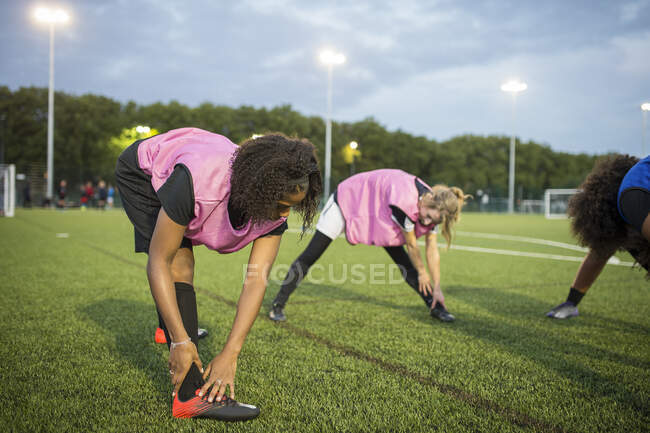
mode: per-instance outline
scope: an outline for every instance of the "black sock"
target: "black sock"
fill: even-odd
[[[572,287],[567,298],[567,302],[570,302],[577,306],[585,294],[577,290]]]
[[[181,282],[176,282],[175,285],[177,301],[183,324],[187,333],[198,350],[198,317],[195,293],[192,285]],[[166,326],[165,325],[159,313],[159,321],[166,337],[168,347],[170,347],[171,339]]]
[[[205,382],[204,381],[201,373],[198,366],[193,362],[183,381],[180,388],[178,393],[178,397],[180,401],[186,401],[194,397],[196,389],[202,387]]]
[[[320,231],[316,232],[305,250],[292,264],[283,282],[280,290],[274,299],[273,304],[284,307],[291,295],[306,275],[310,268],[320,257],[327,248],[332,240]]]

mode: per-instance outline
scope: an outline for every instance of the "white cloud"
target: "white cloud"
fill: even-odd
[[[650,1],[646,0],[642,0],[634,2],[623,4],[620,9],[620,20],[625,23],[634,21],[638,16],[639,12],[644,8],[650,4]]]
[[[129,73],[137,69],[138,63],[135,58],[129,57],[122,57],[121,59],[113,60],[109,61],[105,67],[101,69],[107,78],[113,80],[120,79],[124,79],[128,77]]]
[[[518,76],[528,83],[529,88],[517,98],[516,134],[522,138],[550,144],[557,150],[579,152],[600,153],[613,149],[636,153],[638,125],[636,101],[629,85],[636,80],[640,88],[645,79],[634,65],[622,66],[618,61],[619,57],[627,58],[619,40],[611,44],[577,51],[518,56],[487,64],[479,64],[441,69],[417,74],[398,85],[383,86],[347,106],[340,104],[335,117],[353,122],[371,115],[391,129],[401,128],[414,134],[422,134],[439,140],[466,133],[508,135],[512,132],[510,98],[499,90],[500,84],[510,76]],[[638,41],[623,46],[645,46]]]
[[[271,69],[286,68],[290,66],[296,62],[301,60],[306,56],[304,50],[295,50],[273,56],[263,59],[261,64],[263,68]]]
[[[635,77],[647,79],[650,75],[650,31],[646,33],[622,37],[617,37],[612,40],[612,44],[619,53],[620,59],[617,63],[617,68],[622,72]]]

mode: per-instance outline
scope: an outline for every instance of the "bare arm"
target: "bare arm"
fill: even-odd
[[[428,265],[433,281],[433,301],[431,307],[433,308],[437,304],[441,304],[446,309],[444,296],[440,286],[441,277],[440,268],[440,259],[439,250],[437,246],[437,234],[431,232],[426,235],[426,252]]]
[[[259,312],[266,288],[268,276],[272,265],[276,258],[282,236],[267,236],[255,240],[249,257],[248,270],[238,304],[236,314],[230,334],[222,351],[210,362],[205,371],[204,377],[207,381],[200,391],[200,395],[204,394],[212,384],[215,384],[208,398],[210,402],[216,397],[218,401],[226,391],[227,386],[230,386],[230,397],[235,399],[234,384],[234,378],[236,371],[237,359],[246,338]]]
[[[607,262],[613,253],[609,254],[598,254],[591,249],[582,262],[575,277],[572,287],[579,291],[585,294],[597,278],[605,266]]]
[[[418,290],[424,294],[433,294],[433,290],[431,286],[431,281],[421,257],[414,231],[409,232],[402,230],[403,235],[406,241],[405,245],[407,253],[413,265],[418,273]]]

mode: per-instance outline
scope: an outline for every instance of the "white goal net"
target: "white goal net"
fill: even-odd
[[[16,197],[15,190],[16,192],[15,183],[15,165],[11,164],[10,165],[0,164],[0,216],[13,217],[15,212]]]
[[[576,189],[546,189],[544,196],[544,211],[545,217],[549,219],[558,218],[567,218],[567,215],[569,199],[579,190]]]

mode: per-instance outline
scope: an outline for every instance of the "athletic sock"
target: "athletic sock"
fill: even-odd
[[[585,294],[579,291],[572,287],[567,298],[567,302],[570,302],[577,306]]]
[[[194,397],[196,389],[201,386],[204,382],[200,371],[195,363],[192,364],[185,377],[182,383],[178,393],[178,398],[182,401],[186,401]]]
[[[181,282],[176,282],[175,284],[177,303],[185,330],[198,349],[198,317],[195,292],[193,286],[189,284]],[[160,322],[166,338],[168,347],[170,347],[171,339],[166,326],[165,325],[161,318]]]
[[[306,275],[312,265],[316,262],[331,243],[332,239],[327,236],[320,231],[316,231],[310,242],[305,250],[292,264],[283,282],[280,290],[273,301],[273,305],[284,307],[290,296]]]

